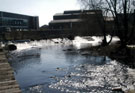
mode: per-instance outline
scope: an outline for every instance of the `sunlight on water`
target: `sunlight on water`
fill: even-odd
[[[100,66],[84,64],[83,69],[81,65],[76,67],[75,66],[74,72],[71,72],[69,77],[60,78],[58,82],[49,86],[50,88],[54,88],[62,91],[74,93],[82,93],[81,91],[85,92],[86,93],[113,93],[112,88],[119,87],[120,87],[125,91],[130,89],[133,90],[135,89],[135,83],[134,81],[135,77],[133,77],[133,73],[131,74],[132,71],[131,71],[125,67],[121,64],[116,61],[112,61],[112,62]],[[135,71],[134,69],[133,71]]]

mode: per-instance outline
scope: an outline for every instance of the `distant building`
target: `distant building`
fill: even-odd
[[[64,11],[64,13],[58,13],[53,16],[53,20],[49,23],[49,28],[52,29],[69,29],[73,28],[73,25],[80,23],[85,20],[83,20],[84,17],[83,16],[84,14],[88,16],[95,16],[97,13],[102,15],[102,11],[100,10],[76,10],[74,11]],[[91,20],[93,20],[92,18]]]
[[[19,14],[6,12],[0,11],[0,32],[5,31],[21,31],[34,30],[39,29],[39,20],[37,16],[30,16]]]
[[[49,26],[48,25],[44,25],[40,27],[40,31],[43,30],[48,30],[49,28]]]
[[[52,29],[71,29],[73,25],[74,24],[75,24],[81,21],[80,16],[81,10],[76,10],[78,11],[64,11],[64,13],[58,13],[53,16],[53,20],[49,23],[49,28]]]
[[[94,32],[95,33],[100,31],[101,32],[99,25],[98,27],[99,23],[96,21],[100,20],[101,21],[103,17],[102,16],[102,11],[100,10],[76,10],[74,11],[64,11],[64,13],[58,13],[53,16],[53,20],[49,23],[49,29],[68,29],[75,30],[73,31],[76,33],[80,32],[81,31],[83,31],[83,33],[88,32],[86,33],[90,33]],[[75,32],[75,31],[79,31],[78,32]],[[99,19],[97,18],[98,16],[99,18]]]

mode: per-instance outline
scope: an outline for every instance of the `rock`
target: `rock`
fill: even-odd
[[[121,89],[123,88],[117,87],[115,88],[114,88],[111,90],[115,92],[126,93]]]
[[[56,76],[52,76],[49,78],[56,79]]]
[[[0,52],[4,51],[2,50],[4,49],[0,48]]]
[[[69,78],[71,78],[71,75],[66,76]]]
[[[16,50],[18,48],[13,44],[11,44],[7,46],[8,50],[11,51]]]
[[[73,51],[73,49],[67,49],[67,51]]]
[[[81,67],[84,68],[86,66],[82,65]]]
[[[42,73],[45,73],[47,71],[43,70]]]
[[[59,66],[58,68],[57,66],[56,70],[60,70]]]
[[[82,52],[81,55],[90,55],[92,53],[88,52]]]
[[[63,69],[58,67],[57,66],[56,71],[59,71]]]
[[[53,43],[58,44],[60,42],[55,42]]]
[[[67,49],[62,50],[64,51],[68,51],[71,52],[75,50],[71,48]]]
[[[74,40],[74,36],[73,35],[69,35],[67,38],[70,40]]]

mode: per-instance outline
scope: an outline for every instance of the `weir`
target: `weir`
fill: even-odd
[[[51,30],[37,31],[16,31],[6,32],[0,37],[3,37],[3,40],[22,40],[26,39],[37,40],[45,39],[60,38],[68,38],[78,36],[101,36],[103,35],[99,32],[100,33],[91,32],[87,32],[83,31],[81,32],[74,30],[66,29],[68,30],[61,30],[53,29],[55,30]]]

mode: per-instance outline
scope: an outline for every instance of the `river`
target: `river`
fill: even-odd
[[[92,40],[87,39],[89,38],[76,37],[74,41],[71,41],[67,39],[56,39],[46,40],[34,41],[22,43],[16,43],[16,45],[18,49],[15,51],[10,52],[9,62],[13,69],[14,69],[14,73],[15,77],[19,84],[23,93],[119,93],[112,90],[114,88],[120,88],[124,91],[131,89],[131,90],[135,89],[135,69],[129,67],[123,64],[122,64],[115,60],[113,60],[106,56],[92,56],[91,53],[86,51],[82,52],[78,49],[89,47],[87,46],[94,46],[100,44],[101,40],[101,38],[93,37],[94,41]],[[117,41],[119,39],[114,39],[114,41],[116,40]],[[88,55],[84,55],[85,52]],[[121,93],[123,92],[118,92]]]

